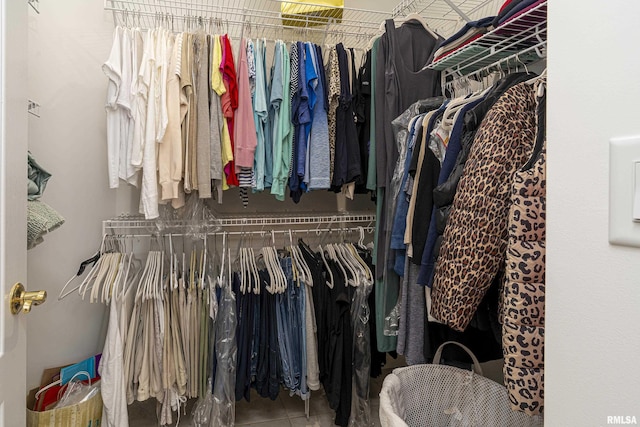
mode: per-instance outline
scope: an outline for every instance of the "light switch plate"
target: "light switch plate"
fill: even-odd
[[[640,183],[637,174],[637,164],[640,160],[640,135],[631,137],[610,139],[610,178],[609,223],[609,240],[610,244],[636,247],[640,247],[640,222],[634,220],[635,215],[634,208],[636,198],[640,197]]]

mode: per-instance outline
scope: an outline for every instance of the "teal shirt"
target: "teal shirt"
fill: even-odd
[[[254,160],[254,170],[255,184],[254,191],[263,191],[265,187],[266,148],[265,141],[265,130],[267,127],[268,116],[266,71],[265,64],[265,45],[264,40],[257,40],[255,51],[256,72],[255,91],[253,100],[254,114],[254,118],[256,125],[257,142]]]
[[[370,142],[368,165],[368,170],[366,186],[367,190],[376,191],[376,182],[377,178],[376,173],[376,149],[375,120],[370,120]],[[377,54],[380,38],[377,38],[374,42],[372,47],[371,66],[371,82],[370,80],[371,88],[370,87],[371,95],[370,99],[371,107],[371,112],[370,117],[374,119],[376,110],[375,105],[375,88],[377,72],[376,72]]]
[[[289,176],[289,171],[293,137],[292,126],[290,118],[291,114],[290,85],[290,60],[288,51],[285,45],[282,41],[278,41],[274,58],[276,64],[274,68],[274,72],[272,94],[272,102],[276,101],[278,108],[277,114],[274,118],[273,161],[273,180],[271,192],[278,200],[283,201],[285,198],[285,192],[286,186]]]

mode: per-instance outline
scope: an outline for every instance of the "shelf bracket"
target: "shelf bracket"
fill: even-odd
[[[39,0],[27,0],[29,5],[33,8],[35,12],[39,14],[40,13],[39,8]]]
[[[452,8],[451,9],[455,11],[461,18],[465,20],[465,22],[469,22],[472,20],[459,8],[458,8],[456,4],[451,0],[442,0],[448,5]]]

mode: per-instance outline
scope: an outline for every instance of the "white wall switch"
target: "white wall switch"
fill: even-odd
[[[633,210],[633,220],[636,222],[640,222],[640,161],[636,161],[634,164],[634,187]]]
[[[609,243],[617,245],[640,247],[640,134],[639,136],[610,139],[610,184],[609,217]]]

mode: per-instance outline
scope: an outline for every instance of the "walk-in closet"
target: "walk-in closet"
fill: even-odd
[[[640,6],[628,1],[492,0],[63,0],[1,1],[0,72],[0,275],[4,297],[0,317],[0,426],[252,426],[256,427],[571,426],[635,425],[640,420],[637,324],[640,320],[637,259],[640,242],[638,83],[639,56],[633,54]]]

